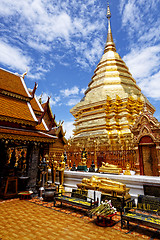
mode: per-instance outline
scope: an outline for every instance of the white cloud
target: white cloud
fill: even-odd
[[[45,92],[44,93],[43,92],[41,97],[42,103],[48,102],[47,101],[49,96],[50,97],[51,97],[49,103],[50,101],[50,105],[51,107],[54,106],[60,102],[60,97],[59,96],[55,97],[52,96],[53,95]],[[39,99],[40,97],[40,95],[36,97]]]
[[[66,132],[65,138],[66,137],[68,139],[73,136],[73,134],[74,124],[73,126],[74,121],[65,121],[63,125],[64,129]]]
[[[123,5],[124,6],[122,20],[122,25],[125,26],[129,24],[130,26],[131,24],[133,28],[132,29],[128,29],[131,31],[134,28],[135,29],[139,28],[140,24],[141,24],[140,17],[141,16],[140,11],[136,4],[134,0],[129,0],[127,4]]]
[[[60,94],[62,94],[64,98],[66,97],[70,97],[70,98],[67,103],[66,100],[64,101],[66,102],[65,105],[70,106],[76,105],[79,101],[80,103],[80,96],[82,93],[83,95],[86,89],[84,88],[80,89],[76,86],[72,87],[71,89],[67,88],[67,89],[60,90]]]
[[[120,0],[120,11],[121,15],[124,8],[125,4],[125,0]]]
[[[32,41],[34,40],[29,40],[28,43],[29,46],[39,51],[40,50],[41,51],[45,51],[43,52],[48,51],[50,50],[50,46],[48,46],[45,44]]]
[[[79,101],[80,103],[80,98],[72,98],[65,104],[68,106],[73,106],[77,104]]]
[[[60,90],[60,92],[64,97],[68,97],[72,95],[76,95],[79,94],[79,88],[76,86],[75,86],[70,89],[66,88],[68,89]]]
[[[42,79],[44,76],[42,72],[38,72],[32,73],[28,72],[27,74],[27,78],[35,80]]]
[[[128,54],[123,58],[130,71],[140,87],[141,87],[142,92],[148,97],[150,97],[156,99],[160,99],[160,73],[159,69],[160,57],[160,45],[156,45],[158,46],[154,46],[146,48],[138,49],[134,49]]]
[[[160,100],[160,71],[158,72],[157,73],[153,75],[148,77],[149,78],[144,78],[140,83],[139,85],[143,91],[145,95],[151,98],[154,98],[156,100]]]
[[[42,55],[42,53],[45,59],[43,68],[47,68],[45,63],[58,61],[58,55],[61,56],[63,51],[64,58],[62,63],[67,65],[66,61],[71,54],[75,62],[77,61],[78,65],[83,68],[94,65],[98,54],[98,48],[96,52],[96,47],[103,49],[102,42],[102,36],[103,32],[100,30],[105,27],[103,21],[105,14],[105,9],[103,9],[97,1],[93,0],[88,1],[78,0],[79,1],[71,0],[61,1],[51,0],[32,0],[34,1],[26,0],[0,0],[0,16],[2,17],[1,30],[2,34],[8,41],[9,46],[17,45],[18,49],[27,49],[29,58],[32,58],[37,65],[40,61],[41,57],[35,58],[35,52],[30,51],[30,47]],[[37,71],[35,69],[35,64],[32,64],[32,74]],[[93,37],[95,40],[95,36],[98,36],[96,43],[93,43]],[[11,58],[10,65],[15,65]],[[37,79],[39,74],[41,78],[41,73],[36,74]],[[54,50],[56,50],[57,59],[56,59]],[[5,59],[1,62],[5,64]],[[50,52],[49,59],[47,55]],[[87,45],[83,43],[87,41]],[[98,13],[99,18],[96,17]],[[85,50],[88,49],[88,52]]]
[[[82,94],[84,94],[87,89],[87,86],[86,88],[82,88],[80,92]]]
[[[123,58],[130,71],[140,87],[143,93],[148,97],[150,97],[156,100],[160,98],[159,94],[160,90],[160,70],[159,66],[160,58],[160,46],[159,41],[160,23],[160,19],[158,10],[160,6],[157,0],[151,0],[146,2],[146,0],[138,0],[140,1],[132,0],[120,0],[120,12],[122,15],[122,28],[125,29],[128,35],[129,39],[126,50],[130,52],[123,57]]]
[[[124,55],[123,59],[133,75],[134,78],[137,79],[145,78],[148,76],[150,76],[156,71],[160,61],[160,45],[156,45],[158,46],[154,46],[146,48],[139,49],[139,48],[131,50],[131,52],[125,56]]]
[[[87,59],[90,64],[92,65],[96,64],[94,63],[97,62],[98,58],[99,60],[102,54],[103,48],[104,50],[104,43],[103,45],[99,38],[97,38],[93,40],[92,44],[92,48],[91,49],[89,48],[88,50],[88,48],[84,51],[85,59]]]
[[[90,68],[88,61],[82,56],[78,56],[76,59],[77,65],[83,68],[84,69],[88,70],[89,66]]]
[[[146,0],[138,0],[140,1],[134,0],[120,0],[120,6],[119,4],[120,9],[120,13],[122,16],[122,27],[126,29],[127,33],[129,34],[130,40],[135,41],[136,37],[138,42],[143,40],[143,43],[145,43],[149,40],[153,38],[152,36],[155,36],[154,42],[159,36],[159,31],[156,30],[157,26],[159,29],[160,22],[159,13],[158,11],[159,5],[158,1],[154,0],[151,0],[146,2]],[[154,20],[154,25],[153,23]],[[145,35],[146,37],[143,36]]]
[[[0,41],[0,62],[9,67],[17,70],[22,72],[26,70],[26,68],[30,66],[31,62],[31,58],[23,53],[20,49],[14,46],[12,46],[7,43]]]
[[[56,16],[47,16],[46,19],[40,19],[41,23],[37,22],[33,27],[34,27],[35,35],[33,36],[34,38],[36,34],[39,38],[39,40],[49,42],[53,41],[56,38],[61,37],[68,41],[70,33],[71,31],[72,33],[72,26],[70,17],[67,13],[63,12],[61,13],[60,13]]]

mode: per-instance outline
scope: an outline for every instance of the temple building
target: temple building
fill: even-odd
[[[57,138],[53,144],[49,144],[49,150],[48,148],[49,155],[49,157],[51,160],[54,154],[54,160],[59,161],[61,158],[62,154],[64,154],[64,146],[67,145],[67,141],[65,137],[65,133],[63,129],[63,122],[59,121],[58,124],[55,119],[55,115],[53,115],[50,105],[49,101],[48,101],[45,103],[41,104],[41,105],[45,112],[44,116],[43,118],[47,126],[49,131],[48,133],[56,137],[58,137]],[[40,103],[41,103],[41,99],[39,99]]]
[[[45,104],[41,104],[36,97],[35,93],[37,86],[36,82],[33,90],[29,90],[26,85],[24,80],[24,76],[12,73],[3,69],[0,69],[0,191],[2,196],[6,197],[14,195],[17,191],[17,189],[25,186],[28,189],[36,190],[38,171],[38,166],[41,159],[44,158],[47,153],[51,158],[50,149],[53,149],[54,144],[61,146],[60,153],[62,154],[65,141],[62,125],[58,126],[49,107],[49,98]],[[46,118],[48,112],[48,108],[50,116],[48,122]],[[56,131],[53,129],[56,128]]]
[[[157,133],[152,134],[148,131],[156,126],[159,126],[153,116],[155,109],[149,101],[143,94],[140,89],[125,63],[116,51],[116,47],[112,37],[111,24],[110,20],[111,16],[109,4],[107,8],[108,30],[107,40],[105,45],[104,52],[95,70],[84,96],[81,101],[74,106],[70,111],[75,118],[75,123],[74,135],[71,141],[71,146],[69,150],[77,149],[77,156],[74,152],[75,158],[72,153],[69,156],[73,162],[78,162],[78,152],[81,147],[85,148],[88,152],[88,162],[90,165],[93,160],[97,168],[100,167],[103,161],[115,164],[124,170],[128,162],[131,167],[131,169],[136,171],[137,174],[148,175],[158,175],[160,171],[160,159],[158,160],[159,139],[157,143],[155,135],[159,133],[159,127],[157,127]],[[145,128],[144,131],[150,134],[146,141],[146,143],[141,138],[141,137],[146,135],[141,133],[139,125],[135,125],[140,116],[144,116],[144,106],[149,115],[152,116],[152,122],[150,116],[145,118],[149,125],[154,125],[149,128]],[[156,155],[156,163],[152,165],[158,169],[156,174],[152,166],[152,171],[148,173],[146,162],[148,165],[151,158],[154,161]],[[142,144],[147,144],[151,143],[154,147],[155,151],[149,147],[148,148],[142,147]],[[138,137],[136,142],[135,135]]]
[[[108,30],[107,41],[105,46],[104,53],[94,72],[92,79],[88,85],[88,89],[86,90],[85,95],[81,101],[73,107],[70,111],[75,118],[74,142],[80,142],[87,141],[93,142],[94,138],[99,138],[101,146],[107,144],[112,145],[112,149],[116,149],[132,139],[132,135],[130,130],[130,126],[133,125],[137,117],[142,110],[145,102],[148,110],[153,114],[155,109],[142,93],[140,88],[137,85],[135,80],[132,76],[124,62],[116,51],[115,43],[114,43],[111,30],[111,25],[110,21],[111,15],[109,5],[107,11],[108,25]]]

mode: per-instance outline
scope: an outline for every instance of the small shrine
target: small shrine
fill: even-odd
[[[143,111],[137,119],[135,123],[131,128],[131,130],[134,135],[134,143],[136,154],[136,173],[141,175],[152,176],[160,176],[160,123],[153,115],[145,106]]]

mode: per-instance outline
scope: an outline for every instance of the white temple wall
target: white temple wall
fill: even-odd
[[[126,184],[127,187],[130,188],[130,192],[131,198],[137,199],[138,195],[140,194],[144,194],[144,185],[157,186],[159,186],[160,188],[160,177],[147,176],[133,175],[123,175],[105,174],[95,173],[85,172],[65,171],[64,174],[64,186],[67,188],[71,188],[76,189],[78,183],[81,183],[83,178],[89,178],[93,175],[95,175],[99,177],[104,177]],[[56,182],[59,183],[59,180],[57,176]]]

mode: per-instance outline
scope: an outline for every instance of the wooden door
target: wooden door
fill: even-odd
[[[142,152],[141,150],[142,158],[143,170],[143,174],[147,176],[158,176],[158,163],[156,153],[156,149],[155,145],[143,145],[141,146],[142,148]]]

